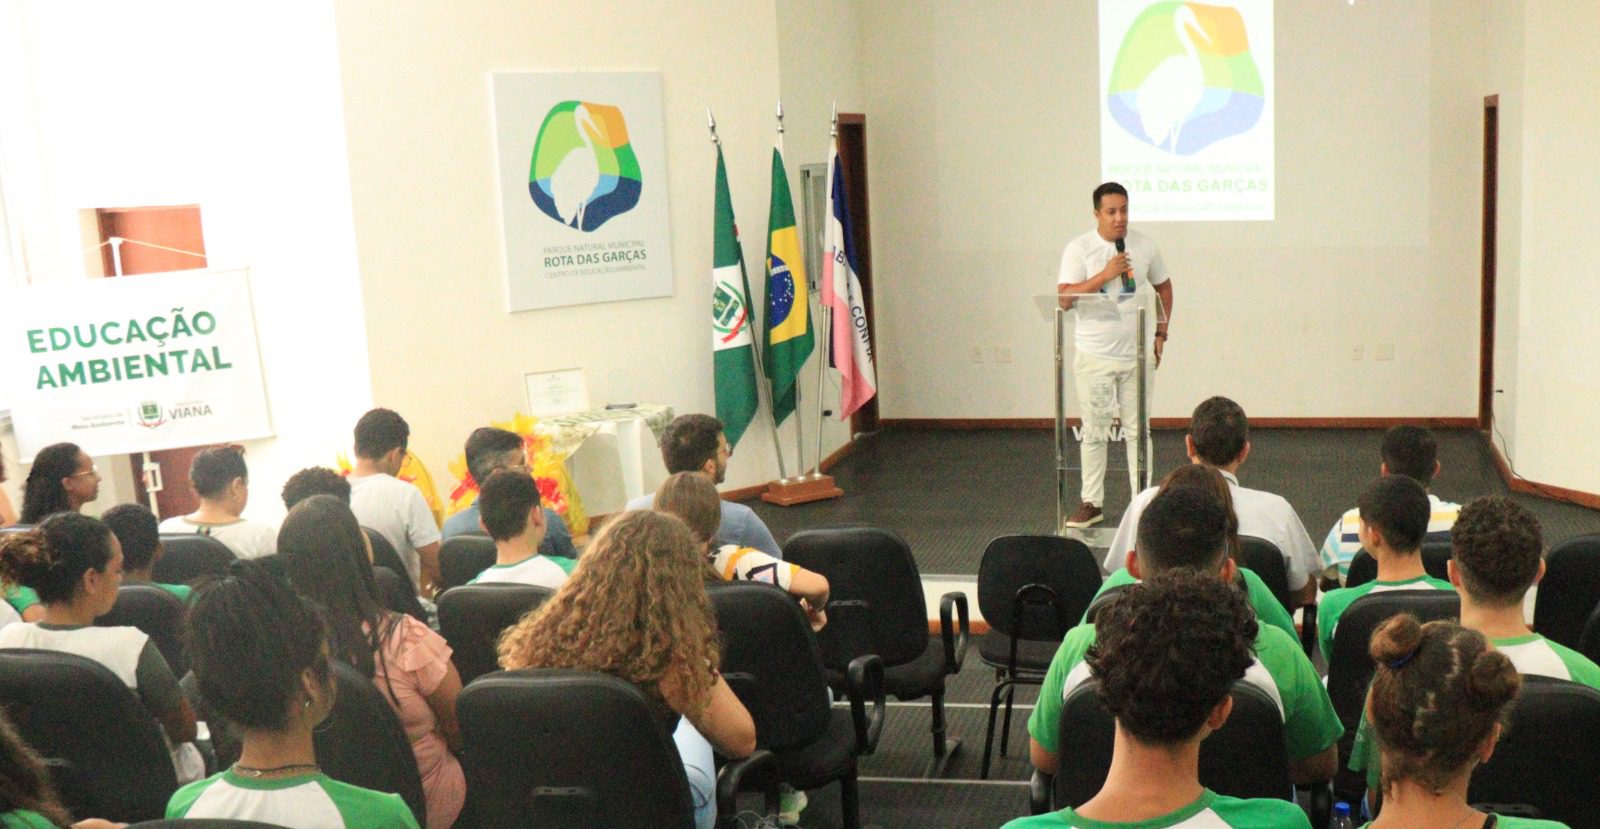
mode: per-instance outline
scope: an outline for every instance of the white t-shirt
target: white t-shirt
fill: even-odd
[[[7,625],[21,621],[21,617],[13,607],[7,602],[0,601],[0,628],[6,627]]]
[[[199,534],[213,538],[225,545],[240,559],[255,559],[276,553],[277,529],[269,525],[241,518],[229,523],[199,523],[186,516],[178,516],[161,521],[158,531],[168,534]]]
[[[440,541],[441,533],[421,492],[415,486],[387,474],[381,473],[357,478],[353,475],[348,478],[351,487],[351,508],[361,525],[378,531],[390,542],[405,565],[413,584],[421,585],[420,562],[417,549]]]
[[[1164,284],[1169,278],[1159,252],[1150,238],[1130,228],[1126,235],[1125,246],[1131,261],[1134,292],[1125,292],[1120,279],[1112,279],[1095,295],[1119,299],[1115,310],[1101,304],[1080,303],[1076,306],[1075,345],[1077,352],[1100,358],[1128,362],[1135,360],[1136,310],[1141,305],[1131,297],[1144,287]],[[1095,229],[1069,241],[1063,252],[1057,285],[1082,283],[1099,273],[1116,254],[1114,243],[1104,240]],[[1152,319],[1148,335],[1153,337],[1154,323]]]
[[[1290,590],[1301,589],[1312,574],[1320,571],[1318,554],[1294,508],[1282,496],[1240,486],[1235,475],[1219,470],[1229,484],[1240,535],[1253,536],[1272,542],[1285,557],[1287,583]],[[1126,510],[1105,558],[1107,572],[1114,572],[1125,565],[1127,552],[1135,548],[1139,519],[1143,510],[1159,491],[1159,487],[1150,487],[1133,498]]]
[[[568,558],[536,554],[520,562],[505,565],[497,564],[491,566],[472,579],[468,584],[499,583],[523,584],[558,589],[567,581],[577,562]]]

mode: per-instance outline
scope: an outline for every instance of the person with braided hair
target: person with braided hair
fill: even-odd
[[[1468,829],[1566,829],[1562,823],[1487,814],[1470,807],[1466,796],[1473,769],[1492,756],[1510,705],[1520,690],[1521,678],[1510,658],[1492,647],[1482,634],[1443,620],[1421,624],[1414,616],[1400,613],[1375,630],[1368,650],[1377,667],[1366,708],[1381,756],[1383,810],[1368,826],[1379,829],[1423,826]]]
[[[1230,690],[1256,660],[1252,648],[1260,625],[1244,594],[1210,575],[1182,568],[1158,574],[1126,590],[1099,616],[1096,639],[1084,656],[1090,675],[1098,681],[1097,695],[1116,720],[1111,766],[1102,790],[1079,807],[1012,821],[1005,829],[1050,829],[1060,827],[1166,829],[1173,827],[1229,827],[1233,829],[1310,829],[1306,814],[1291,801],[1268,799],[1243,800],[1216,794],[1199,783],[1200,742],[1223,725],[1233,708]]]

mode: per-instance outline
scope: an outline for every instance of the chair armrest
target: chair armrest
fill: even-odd
[[[941,634],[945,657],[945,674],[957,674],[962,666],[970,638],[969,612],[967,596],[964,592],[954,591],[941,596],[940,611]],[[958,634],[952,623],[952,610],[954,610],[959,623]]]
[[[886,708],[883,662],[878,655],[868,654],[856,658],[849,663],[846,679],[847,688],[852,718],[855,728],[858,755],[869,755],[875,751],[883,728]],[[873,703],[873,709],[869,717],[865,707],[867,701],[870,697]]]
[[[780,788],[779,769],[775,756],[766,750],[758,750],[746,758],[726,763],[718,772],[716,788],[718,823],[724,829],[736,829],[741,825],[738,821],[737,795],[742,789],[759,791],[765,796],[765,817],[771,817],[775,821],[780,809]]]
[[[1318,607],[1314,601],[1302,607],[1301,641],[1303,649],[1308,659],[1312,658],[1318,640],[1317,615]],[[1325,662],[1330,658],[1331,654],[1324,654],[1323,657]]]
[[[1053,785],[1053,776],[1034,769],[1029,783],[1030,805],[1030,815],[1041,815],[1052,811]]]

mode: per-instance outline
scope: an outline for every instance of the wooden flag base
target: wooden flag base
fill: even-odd
[[[772,481],[761,497],[763,501],[782,506],[789,506],[839,497],[844,494],[830,475],[807,476],[783,481]]]

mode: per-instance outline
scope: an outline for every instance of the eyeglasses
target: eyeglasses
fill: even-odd
[[[99,474],[97,467],[93,466],[88,470],[82,471],[74,473],[67,477],[74,478],[88,475],[92,475],[98,478]]]

